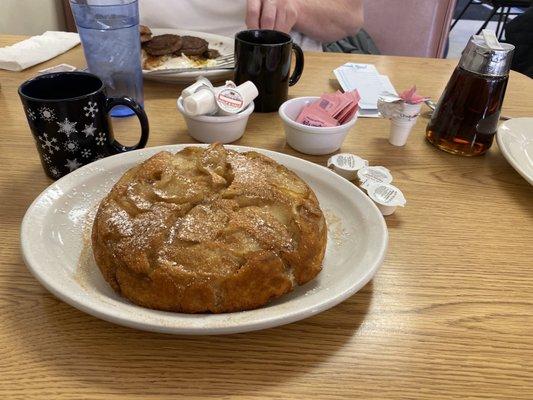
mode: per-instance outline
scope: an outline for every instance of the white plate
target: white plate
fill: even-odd
[[[196,71],[159,76],[148,74],[149,70],[143,70],[143,75],[145,79],[157,81],[182,84],[186,84],[195,81],[198,76],[203,76],[214,82],[216,82],[231,78],[233,75],[233,70],[224,70]],[[218,50],[222,56],[234,54],[234,39],[227,37],[208,33],[192,31],[172,29],[151,29],[154,36],[165,34],[176,34],[182,36],[186,35],[199,37],[205,39],[209,44],[209,48]]]
[[[533,118],[529,118],[515,118],[502,123],[499,127],[497,133],[497,141],[500,149],[504,156],[514,169],[528,181],[533,186]]]
[[[314,315],[334,306],[351,296],[371,280],[383,261],[387,248],[388,234],[384,219],[372,201],[353,184],[324,167],[287,155],[265,150],[238,146],[226,146],[237,151],[257,150],[291,169],[310,185],[317,195],[328,222],[328,241],[323,270],[316,279],[260,309],[250,311],[222,314],[184,314],[152,310],[136,306],[116,294],[103,279],[94,261],[88,238],[96,207],[117,180],[126,170],[162,150],[176,152],[189,145],[173,145],[150,148],[121,154],[94,162],[60,179],[45,190],[30,206],[23,220],[21,230],[21,243],[24,260],[32,274],[53,294],[82,311],[111,322],[139,329],[176,334],[222,334],[258,330],[290,323]]]

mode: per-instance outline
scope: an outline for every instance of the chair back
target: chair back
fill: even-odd
[[[443,58],[445,52],[453,13],[457,0],[372,0],[365,2],[365,29],[371,36],[382,54],[391,55],[426,57]]]

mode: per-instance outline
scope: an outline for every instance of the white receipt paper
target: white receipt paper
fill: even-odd
[[[378,99],[381,93],[388,92],[397,94],[387,75],[381,75],[373,64],[347,63],[334,70],[334,74],[343,90],[350,91],[357,89],[361,97],[359,104],[360,108],[359,113],[359,117],[380,117],[377,107]]]

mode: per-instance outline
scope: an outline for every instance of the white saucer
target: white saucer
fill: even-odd
[[[504,156],[514,169],[528,181],[533,186],[533,117],[526,118],[515,118],[502,123],[499,127],[496,135],[499,148]]]

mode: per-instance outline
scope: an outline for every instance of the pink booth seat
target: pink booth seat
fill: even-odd
[[[456,2],[456,0],[370,0],[364,2],[365,12],[365,21],[364,28],[372,37],[382,54],[393,55],[426,57],[443,58],[445,50],[451,21]]]

